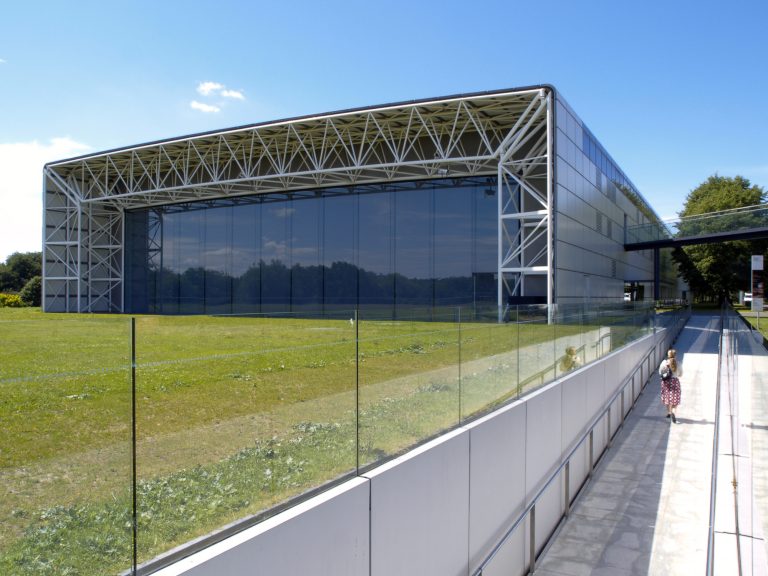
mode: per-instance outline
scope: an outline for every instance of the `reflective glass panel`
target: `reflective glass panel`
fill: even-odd
[[[204,264],[204,277],[205,310],[207,314],[225,314],[231,312],[232,292],[232,206],[227,206],[207,210],[203,212],[205,230],[203,250],[200,258]]]
[[[359,222],[358,256],[359,276],[359,306],[362,308],[387,310],[391,315],[394,302],[394,269],[393,192],[360,194],[358,214]]]
[[[269,202],[262,205],[261,244],[262,255],[261,268],[261,303],[262,311],[267,312],[273,311],[284,312],[290,310],[291,284],[289,238],[290,221],[293,210],[289,202]]]
[[[395,222],[395,299],[398,311],[419,307],[423,310],[433,305],[433,223],[432,191],[431,187],[424,189],[415,189],[395,194],[396,217]]]
[[[434,195],[435,210],[434,219],[434,264],[435,286],[435,307],[464,305],[473,302],[473,221],[472,217],[473,199],[472,189],[468,187],[458,188],[436,188]]]
[[[337,195],[324,198],[323,207],[323,261],[324,267],[323,288],[326,309],[353,308],[357,305],[358,273],[356,254],[357,220],[357,196],[353,194]]]
[[[232,252],[233,295],[232,312],[247,313],[260,312],[261,296],[261,204],[254,203],[240,206],[234,206],[233,211]]]
[[[291,271],[291,302],[293,311],[306,310],[315,312],[322,309],[323,301],[323,271],[321,267],[322,233],[322,199],[318,197],[306,199],[297,199],[292,202],[293,211],[292,216],[291,251],[292,266]]]

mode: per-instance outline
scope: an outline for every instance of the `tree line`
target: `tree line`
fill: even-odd
[[[41,302],[42,272],[42,252],[28,252],[24,253],[16,252],[8,257],[4,263],[0,263],[0,306],[16,307],[21,306],[40,306]]]

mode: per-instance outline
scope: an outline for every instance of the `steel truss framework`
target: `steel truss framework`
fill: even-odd
[[[124,216],[125,210],[209,199],[375,183],[451,177],[494,175],[498,176],[499,219],[498,296],[500,306],[509,295],[526,295],[527,277],[546,278],[546,302],[552,302],[552,120],[553,94],[549,88],[538,87],[386,106],[276,122],[149,144],[50,164],[45,166],[44,306],[47,311],[88,312],[123,310],[123,270]]]

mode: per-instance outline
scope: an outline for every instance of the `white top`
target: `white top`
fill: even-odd
[[[682,368],[682,364],[678,359],[676,362],[677,366],[677,370],[673,370],[673,375],[677,377],[681,377],[683,372]],[[658,370],[660,376],[663,368],[669,365],[669,359],[667,358],[660,363]]]

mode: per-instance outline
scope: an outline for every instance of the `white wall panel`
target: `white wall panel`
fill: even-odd
[[[298,574],[310,574],[320,576],[356,576],[368,574],[369,558],[369,482],[362,478],[355,478],[316,497],[230,537],[155,573],[156,576],[239,576],[268,574],[272,576],[294,576]]]
[[[492,415],[477,421],[468,426],[470,437],[470,497],[469,544],[470,567],[473,571],[492,549],[515,519],[525,509],[525,465],[525,453],[526,409],[525,402],[518,402]]]
[[[562,446],[564,451],[571,448],[575,439],[577,439],[586,428],[591,418],[587,411],[587,397],[586,370],[578,370],[562,382],[562,405],[566,407],[562,415]]]
[[[417,574],[421,576],[465,576],[468,570],[469,480],[469,431],[457,430],[365,474],[371,481],[371,576],[389,576],[397,574]]]
[[[528,573],[526,568],[529,564],[528,559],[528,541],[527,536],[529,532],[529,528],[527,522],[523,522],[519,528],[511,535],[509,539],[501,548],[498,553],[483,572],[483,576],[521,576]]]
[[[587,478],[589,473],[589,465],[588,444],[586,440],[575,452],[570,463],[570,497],[572,501],[576,494]]]
[[[542,485],[542,480],[559,464],[562,453],[561,427],[562,419],[562,404],[561,387],[557,384],[548,386],[529,397],[526,402],[527,410],[526,435],[526,490],[527,498],[531,498]]]
[[[564,474],[561,472],[545,491],[540,498],[536,505],[535,527],[536,543],[535,547],[537,554],[540,553],[547,539],[552,533],[557,526],[561,518],[565,508],[564,495]]]

